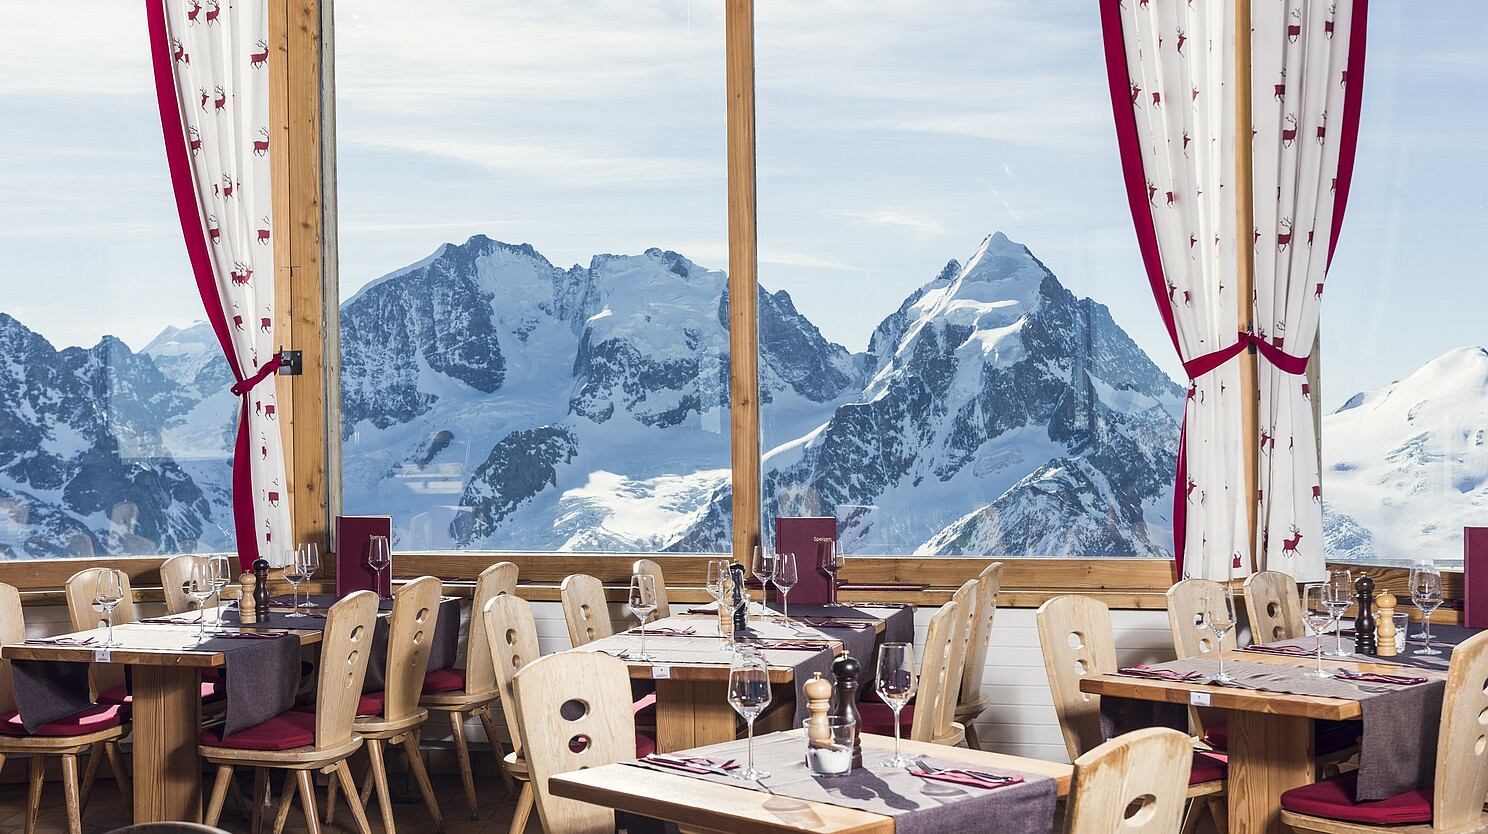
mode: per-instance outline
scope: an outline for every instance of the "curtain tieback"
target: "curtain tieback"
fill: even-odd
[[[281,357],[280,353],[275,353],[268,362],[259,367],[256,373],[247,379],[238,381],[230,389],[235,396],[244,396],[251,392],[257,385],[275,373],[281,364]]]
[[[1241,353],[1250,345],[1254,345],[1259,353],[1272,365],[1283,372],[1292,375],[1305,375],[1310,356],[1296,356],[1286,352],[1252,333],[1240,332],[1235,343],[1223,349],[1199,356],[1194,359],[1183,363],[1184,370],[1191,381],[1218,368]]]

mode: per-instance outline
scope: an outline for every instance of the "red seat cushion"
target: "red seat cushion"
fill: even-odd
[[[450,667],[427,673],[424,679],[422,690],[423,694],[436,694],[463,690],[465,686],[465,668]]]
[[[860,727],[863,732],[884,735],[892,735],[894,731],[893,712],[887,704],[876,702],[859,703]],[[901,735],[907,736],[911,730],[915,707],[911,704],[901,710],[899,717]]]
[[[1195,751],[1193,757],[1190,774],[1189,784],[1193,785],[1223,779],[1227,776],[1227,757],[1218,754]]]
[[[1314,746],[1316,755],[1322,755],[1338,752],[1354,745],[1358,741],[1361,726],[1358,722],[1338,721],[1319,721],[1314,724],[1315,739]],[[1219,751],[1227,751],[1228,733],[1227,724],[1222,723],[1210,726],[1203,737],[1203,741],[1212,748]]]
[[[653,692],[633,702],[633,718],[640,719],[644,716],[654,722],[657,699],[657,695]]]
[[[205,730],[199,736],[200,742],[207,745],[249,750],[283,750],[312,745],[314,741],[315,716],[313,712],[288,711],[258,724],[239,731],[224,738],[220,735],[222,727]]]
[[[61,737],[83,735],[118,726],[129,720],[130,706],[117,704],[97,704],[92,707],[42,725],[33,733],[26,730],[17,711],[12,711],[0,716],[0,732],[7,735],[24,736],[28,735]]]
[[[1432,819],[1433,788],[1427,787],[1403,793],[1384,800],[1362,802],[1356,801],[1357,771],[1351,771],[1332,778],[1286,791],[1281,796],[1281,806],[1291,812],[1341,821],[1366,824],[1393,825],[1416,823],[1430,823]]]
[[[638,732],[635,734],[636,752],[637,758],[643,758],[656,752],[656,745],[654,739],[647,735]]]
[[[358,702],[356,716],[377,716],[383,713],[385,702],[385,694],[381,691],[362,694]]]
[[[125,686],[121,685],[101,692],[98,697],[98,704],[117,704],[132,705],[132,695],[128,694]],[[204,701],[214,701],[225,697],[224,685],[220,680],[214,681],[203,678],[200,685],[200,698]]]

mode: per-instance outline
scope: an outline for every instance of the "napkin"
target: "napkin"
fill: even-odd
[[[1428,682],[1428,678],[1411,676],[1368,672],[1353,672],[1349,670],[1340,670],[1334,674],[1335,678],[1353,682],[1362,682],[1391,684],[1408,686],[1422,684]]]
[[[785,641],[755,640],[748,644],[764,650],[820,651],[826,648],[829,644],[819,642],[799,641]]]
[[[686,757],[678,755],[658,754],[650,754],[639,761],[646,764],[693,773],[706,774],[721,774],[736,769],[740,766],[733,760],[722,761],[700,757]]]
[[[1118,668],[1118,673],[1122,675],[1158,680],[1178,682],[1197,682],[1206,680],[1206,676],[1202,672],[1194,671],[1186,673],[1181,673],[1177,671],[1151,668],[1144,665]]]
[[[680,629],[671,627],[663,627],[661,628],[650,628],[642,629],[636,628],[630,629],[628,633],[637,635],[643,633],[647,636],[693,636],[697,633],[695,628],[689,627]]]
[[[836,628],[856,630],[871,629],[875,626],[871,623],[856,621],[849,621],[810,617],[801,619],[803,623],[814,628]]]
[[[1021,783],[1025,780],[1020,776],[1009,775],[1005,776],[986,772],[960,769],[945,769],[932,772],[916,768],[906,770],[910,774],[918,777],[960,785],[985,789],[993,789]]]
[[[85,646],[93,644],[98,641],[96,637],[78,638],[63,636],[62,637],[46,638],[32,638],[24,640],[23,643],[34,644],[41,644],[63,646]]]
[[[1252,644],[1244,648],[1245,651],[1289,656],[1310,657],[1315,655],[1315,649],[1290,644],[1276,645]]]

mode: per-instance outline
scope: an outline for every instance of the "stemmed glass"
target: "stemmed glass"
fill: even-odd
[[[308,616],[300,611],[299,596],[299,586],[306,579],[304,550],[302,546],[296,548],[291,559],[282,569],[282,577],[291,584],[293,597],[293,611],[286,617],[299,618]]]
[[[836,602],[838,573],[845,565],[845,556],[837,547],[835,542],[823,542],[820,557],[820,568],[831,577],[831,598],[834,605]]]
[[[222,610],[221,592],[231,581],[231,566],[229,554],[214,554],[207,557],[207,564],[213,592],[215,615],[214,631],[220,632],[225,629]]]
[[[782,597],[782,615],[789,623],[788,610],[788,597],[790,590],[798,583],[798,576],[797,561],[795,555],[790,553],[777,553],[775,557],[775,567],[773,575],[774,584],[780,590]]]
[[[722,589],[722,596],[720,600],[720,608],[733,622],[736,616],[741,610],[747,612],[750,600],[740,581],[736,580],[735,575],[730,569],[729,563],[725,562],[723,570]],[[733,647],[736,651],[742,645],[741,636],[737,628],[730,633]]]
[[[114,638],[113,627],[113,614],[115,607],[123,600],[123,582],[121,573],[115,569],[101,569],[97,575],[95,590],[95,606],[104,611],[108,632],[103,647],[112,647],[122,644]]]
[[[1416,586],[1416,579],[1418,572],[1424,568],[1429,569],[1434,569],[1434,564],[1430,559],[1416,560],[1409,571],[1408,579],[1409,587],[1413,591]],[[1417,633],[1409,635],[1409,639],[1416,640],[1427,638],[1424,621],[1422,627]]]
[[[647,653],[645,623],[649,616],[656,610],[657,604],[654,576],[647,574],[634,574],[631,578],[628,601],[631,612],[639,619],[640,651],[635,660],[646,662],[656,659]]]
[[[748,728],[747,764],[745,768],[733,774],[738,779],[752,781],[763,779],[771,774],[755,768],[753,755],[754,724],[756,719],[771,702],[771,690],[768,665],[756,651],[746,650],[737,654],[730,667],[728,690],[728,701],[735,711],[746,720]]]
[[[186,585],[186,591],[189,598],[194,602],[199,614],[198,619],[199,627],[198,642],[206,640],[206,620],[205,603],[217,590],[214,584],[212,569],[206,560],[196,560],[191,566]]]
[[[1432,636],[1430,619],[1433,613],[1444,601],[1443,595],[1442,578],[1439,570],[1432,565],[1417,567],[1411,586],[1412,600],[1418,609],[1422,610],[1424,626],[1423,630],[1424,646],[1414,651],[1414,655],[1440,655],[1443,651],[1431,647]]]
[[[305,571],[306,593],[304,608],[316,608],[321,607],[310,599],[310,584],[323,565],[318,544],[314,542],[307,542],[300,545],[299,549],[305,551],[302,564]]]
[[[1322,668],[1324,631],[1335,619],[1334,609],[1330,602],[1329,592],[1330,588],[1326,583],[1306,584],[1303,589],[1303,612],[1307,624],[1315,632],[1317,640],[1317,671],[1307,673],[1311,677],[1326,678],[1331,676]]]
[[[391,562],[390,548],[387,536],[371,536],[368,540],[368,552],[366,563],[374,573],[377,595],[382,598],[382,578],[383,572],[390,568]]]
[[[1342,617],[1353,603],[1353,578],[1348,570],[1331,570],[1327,582],[1329,590],[1328,598],[1329,604],[1334,610],[1336,647],[1328,656],[1337,657],[1351,657],[1352,653],[1344,648],[1342,636]]]
[[[777,557],[774,553],[757,544],[753,549],[752,570],[755,577],[761,582],[762,590],[762,598],[761,609],[762,615],[768,609],[769,595],[769,590],[775,570]]]
[[[1218,589],[1210,589],[1205,595],[1204,615],[1205,623],[1216,638],[1219,664],[1219,672],[1215,680],[1222,683],[1233,683],[1234,679],[1225,672],[1224,665],[1224,638],[1236,625],[1235,603],[1232,586],[1223,585]]]
[[[903,768],[908,766],[912,761],[900,753],[900,713],[914,695],[917,687],[913,644],[904,642],[886,642],[879,647],[876,689],[881,698],[892,709],[895,745],[893,757],[880,762],[885,767]]]

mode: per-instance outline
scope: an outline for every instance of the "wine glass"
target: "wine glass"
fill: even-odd
[[[300,611],[299,598],[299,585],[306,579],[303,546],[296,548],[291,559],[281,570],[282,577],[292,585],[293,605],[293,612],[285,616],[292,618],[299,618],[308,616]]]
[[[838,572],[845,566],[845,555],[841,552],[833,541],[822,542],[822,547],[820,555],[820,568],[831,577],[831,598],[834,605],[836,601]]]
[[[724,592],[729,571],[729,562],[725,559],[714,559],[708,561],[706,567],[705,589],[720,607],[723,605]]]
[[[1204,615],[1205,623],[1216,638],[1219,664],[1219,671],[1215,680],[1222,683],[1233,683],[1234,679],[1225,672],[1224,665],[1224,637],[1236,627],[1235,603],[1232,587],[1226,584],[1216,589],[1208,589],[1205,594]]]
[[[772,552],[757,544],[753,549],[752,570],[755,577],[761,582],[762,594],[761,613],[766,610],[769,600],[769,589],[775,569],[776,557]]]
[[[323,565],[318,544],[314,542],[306,542],[298,547],[304,551],[304,559],[302,563],[305,572],[306,592],[304,607],[309,608],[317,608],[321,606],[311,600],[310,584]]]
[[[904,642],[886,642],[879,647],[876,689],[881,698],[892,709],[895,745],[893,757],[880,762],[884,767],[905,768],[913,761],[900,753],[900,713],[914,695],[917,687],[913,644]]]
[[[1424,626],[1423,630],[1424,646],[1414,651],[1414,655],[1440,655],[1442,650],[1431,648],[1432,637],[1430,620],[1433,613],[1444,601],[1441,573],[1434,565],[1426,565],[1417,569],[1411,587],[1412,600],[1418,609],[1422,610]]]
[[[232,574],[230,558],[228,554],[214,554],[207,557],[208,569],[213,590],[215,614],[215,626],[214,630],[219,632],[224,630],[224,623],[222,609],[221,591],[230,583]]]
[[[186,584],[186,591],[188,596],[194,603],[199,613],[198,620],[199,625],[198,642],[206,640],[206,628],[205,603],[217,590],[214,584],[212,569],[206,560],[197,559],[191,566]]]
[[[1435,565],[1431,559],[1422,559],[1415,561],[1409,571],[1408,580],[1408,588],[1414,589],[1416,585],[1416,577],[1418,572],[1423,568],[1431,568]],[[1422,627],[1417,633],[1409,635],[1409,639],[1416,640],[1424,639],[1426,636],[1424,621]]]
[[[782,615],[789,623],[788,610],[788,597],[790,590],[798,583],[798,574],[797,561],[795,555],[790,553],[777,553],[775,559],[775,567],[773,575],[774,584],[780,590],[782,598]]]
[[[747,757],[747,767],[732,775],[742,780],[754,781],[766,778],[771,774],[754,768],[753,751],[754,725],[756,719],[771,702],[771,690],[768,665],[756,651],[746,650],[737,654],[730,666],[728,689],[728,701],[735,711],[746,720],[748,728]]]
[[[646,652],[646,633],[644,626],[647,619],[657,608],[657,602],[654,576],[647,574],[634,574],[631,578],[628,601],[632,614],[638,618],[641,643],[640,654],[633,659],[644,662],[649,662],[656,659]]]
[[[1324,631],[1334,619],[1333,607],[1329,602],[1329,585],[1321,583],[1314,583],[1303,586],[1303,612],[1307,625],[1313,629],[1317,638],[1317,671],[1307,673],[1310,677],[1329,678],[1329,673],[1325,672],[1322,665],[1323,653],[1323,639]]]
[[[366,561],[369,568],[373,570],[378,596],[382,596],[382,578],[383,572],[390,568],[391,562],[390,548],[387,536],[371,536],[368,540],[368,553]]]
[[[1335,630],[1335,649],[1327,654],[1333,657],[1351,657],[1352,653],[1344,648],[1342,636],[1342,617],[1353,602],[1354,587],[1351,573],[1347,570],[1330,571],[1328,581],[1330,605],[1334,608]]]
[[[97,575],[95,590],[95,606],[104,611],[108,632],[103,647],[112,647],[122,645],[114,638],[113,627],[113,614],[115,607],[123,600],[123,581],[121,573],[115,569],[101,569]]]

